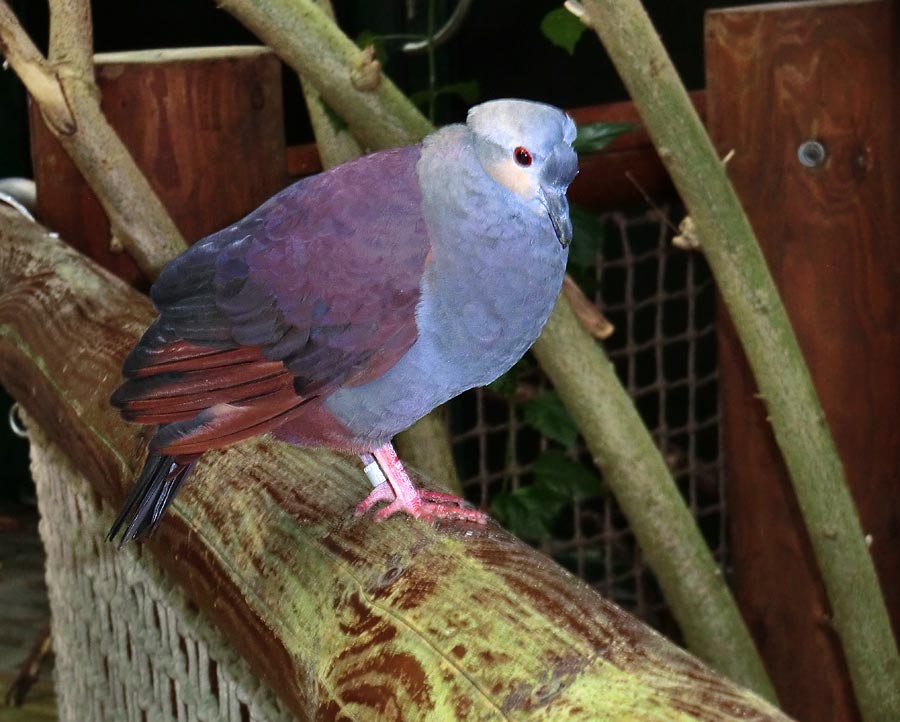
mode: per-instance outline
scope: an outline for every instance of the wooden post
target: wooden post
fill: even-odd
[[[900,431],[895,417],[900,406],[900,354],[898,272],[900,266],[897,116],[891,112],[899,92],[896,20],[889,1],[787,3],[710,12],[706,26],[707,109],[710,131],[722,156],[734,149],[728,171],[758,235],[808,363],[844,465],[876,565],[896,633],[900,624]],[[723,324],[720,342],[725,457],[727,461],[735,591],[775,683],[785,710],[803,720],[855,720],[859,718],[839,642],[829,625],[830,609],[790,484],[745,359],[730,324]]]
[[[287,181],[279,59],[269,50],[258,46],[154,50],[104,54],[95,56],[97,81],[102,95],[102,109],[164,203],[182,234],[190,243],[240,218],[285,185]],[[38,212],[43,222],[63,235],[74,246],[131,283],[145,288],[148,282],[128,255],[110,247],[109,225],[102,208],[62,148],[46,127],[34,106],[31,113],[32,156],[38,196]]]

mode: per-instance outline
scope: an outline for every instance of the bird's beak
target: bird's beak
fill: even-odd
[[[568,247],[572,239],[573,229],[569,214],[569,206],[565,193],[551,191],[547,192],[542,189],[541,200],[547,211],[560,245],[564,248]]]

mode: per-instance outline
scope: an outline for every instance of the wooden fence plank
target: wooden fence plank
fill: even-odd
[[[900,319],[897,167],[900,162],[891,105],[897,95],[897,33],[890,1],[784,3],[710,12],[706,28],[708,126],[720,152],[736,151],[728,170],[753,224],[794,325],[845,466],[864,527],[872,538],[872,550],[896,631],[900,623],[900,424],[895,423],[900,402]],[[723,323],[720,342],[725,457],[728,463],[729,505],[736,593],[787,711],[806,721],[859,719],[837,637],[829,628],[829,608],[793,493],[749,370],[730,324]],[[806,140],[819,140],[828,155],[820,166],[806,167],[798,158],[798,149]]]

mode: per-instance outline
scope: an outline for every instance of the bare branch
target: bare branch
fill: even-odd
[[[313,0],[219,0],[218,4],[250,29],[306,80],[313,84],[327,104],[347,122],[354,136],[367,148],[392,147],[416,142],[431,130],[430,124],[387,77],[381,75],[378,82],[374,84],[371,64],[364,62],[366,55],[335,24],[323,9]],[[369,71],[361,76],[361,68]]]
[[[0,49],[11,67],[17,74],[31,96],[37,102],[48,125],[56,135],[70,135],[75,132],[76,122],[69,106],[62,87],[53,69],[25,32],[18,20],[4,0],[0,0]]]
[[[60,0],[54,3],[51,35],[55,52],[68,63],[56,68],[38,51],[4,0],[0,0],[0,48],[38,106],[50,129],[72,159],[100,201],[109,217],[113,236],[131,255],[149,277],[154,278],[168,261],[186,247],[178,229],[126,148],[101,111],[92,74],[83,72],[93,66],[86,59],[86,39],[73,37],[71,33],[90,32],[90,18],[84,15],[86,2],[79,0]]]
[[[50,0],[50,33],[48,59],[58,69],[66,67],[74,74],[86,79],[93,79],[93,33],[91,17],[91,6],[89,0]]]

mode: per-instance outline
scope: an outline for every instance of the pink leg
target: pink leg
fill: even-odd
[[[416,489],[397,456],[392,444],[389,443],[371,453],[388,480],[380,485],[355,509],[355,516],[363,515],[379,502],[388,501],[388,505],[377,511],[374,516],[376,521],[381,521],[401,511],[413,517],[427,521],[452,518],[483,524],[487,523],[489,517],[480,511],[464,508],[465,501],[453,495]]]

